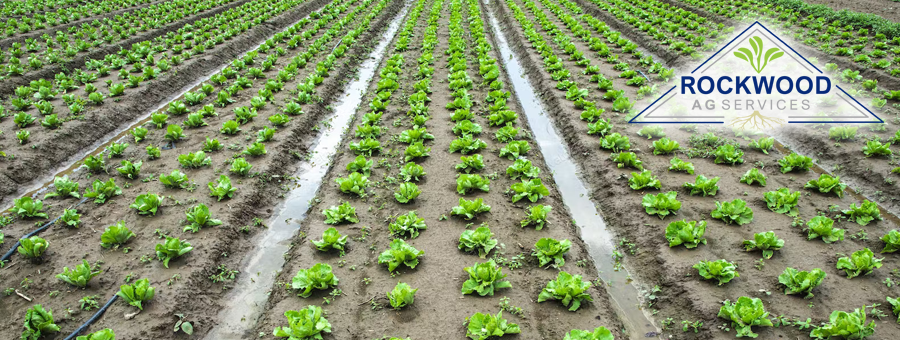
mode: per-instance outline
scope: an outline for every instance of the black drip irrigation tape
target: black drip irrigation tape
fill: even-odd
[[[47,229],[51,226],[62,217],[60,216],[45,224],[39,228],[19,238],[19,240],[33,236]],[[0,263],[4,263],[6,261],[15,253],[17,249],[21,244],[21,242],[17,240],[17,241],[0,259]],[[84,198],[72,208],[77,207],[87,201],[87,198]]]
[[[93,323],[102,316],[105,312],[117,299],[119,295],[115,295],[109,299],[105,305],[101,308],[89,319],[82,325],[63,340],[73,340],[82,332]]]

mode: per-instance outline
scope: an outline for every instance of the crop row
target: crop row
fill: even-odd
[[[79,20],[83,18],[88,18],[152,2],[151,0],[105,0],[97,2],[89,2],[72,6],[66,6],[68,1],[13,1],[5,2],[0,12],[0,30],[7,36],[13,36],[17,33],[26,33],[56,26]],[[49,11],[58,7],[55,11]]]
[[[170,23],[231,3],[232,0],[209,1],[205,2],[187,0],[160,3],[122,14],[112,18],[105,18],[81,25],[80,27],[74,26],[68,31],[58,30],[52,34],[46,33],[37,38],[28,38],[21,42],[14,42],[0,52],[0,60],[3,64],[2,69],[7,77],[23,76],[51,65],[62,64],[94,49],[123,40],[148,31],[158,29]]]
[[[293,115],[302,114],[302,110],[289,108],[298,105],[298,97],[281,89],[286,84],[293,84],[313,93],[339,64],[360,36],[369,30],[369,22],[385,8],[387,1],[370,1],[336,1],[312,17],[316,20],[304,19],[277,39],[301,37],[299,45],[306,46],[305,52],[296,54],[288,63],[278,61],[278,52],[264,44],[253,55],[264,53],[272,55],[279,66],[264,72],[265,84],[252,86],[259,93],[268,94],[261,106],[242,89],[235,89],[232,105],[248,105],[234,107],[234,116],[216,113],[214,106],[209,105],[195,113],[186,113],[187,119],[181,124],[163,122],[158,130],[150,133],[144,126],[134,129],[135,144],[147,144],[146,153],[128,150],[128,143],[113,143],[104,154],[90,157],[84,162],[90,173],[79,173],[73,180],[62,176],[55,181],[53,191],[44,201],[27,198],[17,200],[15,209],[22,220],[10,226],[15,233],[30,225],[29,219],[40,218],[45,214],[42,203],[81,195],[95,202],[64,210],[55,204],[49,208],[53,215],[63,214],[56,223],[61,227],[45,237],[49,240],[60,239],[91,243],[94,237],[86,234],[88,228],[118,220],[101,235],[104,260],[76,268],[76,273],[62,275],[75,277],[71,281],[85,284],[103,268],[107,275],[122,277],[139,262],[144,280],[132,281],[138,275],[130,274],[119,295],[134,307],[147,308],[147,300],[154,299],[149,312],[161,316],[172,311],[165,305],[173,303],[181,292],[177,282],[182,279],[196,280],[208,275],[214,283],[231,281],[238,272],[212,264],[220,261],[220,239],[236,226],[225,229],[212,228],[228,221],[215,220],[232,209],[222,201],[241,195],[239,190],[258,177],[269,176],[251,170],[256,165],[264,168],[275,160],[266,155],[266,146],[290,142],[275,132],[300,128],[293,117],[276,111],[275,106]],[[19,267],[16,274],[21,277],[6,280],[10,286],[23,277],[24,285],[39,285],[38,289],[53,289],[54,283],[36,272],[44,267],[55,267],[67,260],[59,257],[67,251],[50,247],[49,256],[44,255],[46,241],[39,236],[23,241],[19,254],[45,260],[33,270]],[[119,176],[105,175],[105,159],[127,156],[116,169]],[[79,297],[56,293],[62,301],[48,300],[49,305],[71,305]],[[201,270],[171,261],[189,253]],[[175,288],[173,294],[153,294],[153,287],[166,282]],[[209,181],[207,198],[196,195],[197,184]],[[187,207],[185,221],[170,212],[182,206]],[[255,117],[266,112],[269,126],[258,126]],[[155,256],[169,269],[159,270],[150,263]],[[195,236],[191,243],[175,235],[181,232]],[[151,240],[154,234],[166,240],[154,247]],[[207,123],[222,122],[222,138],[215,135],[220,128]],[[127,210],[115,206],[134,198]],[[36,319],[29,317],[24,324],[37,327]],[[124,187],[115,184],[118,176],[126,180]],[[36,307],[30,315],[47,316]],[[165,150],[152,146],[167,144],[174,150]],[[328,43],[340,38],[340,43],[332,49]],[[101,286],[108,289],[111,282],[101,279]],[[183,225],[183,231],[170,229],[172,225]],[[225,171],[239,178],[234,184]],[[178,154],[177,148],[196,151]],[[209,274],[205,274],[207,266],[217,267]],[[78,188],[82,185],[90,187],[82,193]],[[96,287],[87,287],[92,292],[102,292]],[[257,133],[241,132],[249,127]],[[306,68],[307,78],[299,77]],[[179,165],[185,171],[170,168]],[[154,194],[162,188],[166,194]],[[299,28],[308,26],[308,30],[300,32]],[[240,230],[250,232],[249,226]],[[319,56],[324,51],[329,55]]]

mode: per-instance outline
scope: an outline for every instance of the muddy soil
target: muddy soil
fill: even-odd
[[[518,226],[529,204],[521,202],[513,204],[504,192],[513,182],[503,173],[512,160],[498,157],[498,149],[504,145],[491,138],[496,127],[489,127],[482,100],[488,92],[478,86],[469,92],[477,103],[471,111],[479,113],[474,120],[485,128],[480,137],[489,145],[482,153],[486,166],[481,175],[500,174],[490,182],[490,192],[465,194],[466,199],[483,198],[491,207],[491,212],[469,222],[455,217],[443,219],[458,202],[454,165],[459,162],[460,153],[449,153],[447,146],[454,138],[449,110],[444,108],[451,98],[445,80],[448,74],[446,56],[450,4],[446,2],[440,19],[436,50],[430,109],[432,119],[425,124],[436,139],[426,144],[431,148],[430,157],[418,161],[428,174],[418,185],[423,193],[411,203],[402,206],[392,198],[397,186],[387,178],[397,176],[405,146],[391,138],[410,127],[405,98],[411,93],[427,12],[420,17],[409,51],[403,52],[405,64],[400,90],[396,91],[382,122],[389,130],[381,138],[385,152],[373,158],[379,166],[372,170],[370,190],[367,199],[340,193],[333,180],[347,175],[346,165],[355,158],[347,146],[357,138],[346,138],[341,152],[334,158],[332,168],[316,198],[318,203],[299,225],[301,232],[295,238],[284,269],[276,279],[269,305],[258,327],[260,333],[271,334],[273,328],[286,325],[283,312],[311,304],[320,305],[327,310],[334,339],[368,339],[383,336],[420,339],[465,338],[464,320],[476,312],[497,314],[501,297],[509,297],[510,305],[523,308],[525,319],[504,312],[504,317],[522,327],[521,339],[558,339],[571,329],[592,329],[604,325],[620,337],[621,324],[604,289],[597,286],[590,291],[594,301],[571,313],[558,302],[535,303],[537,295],[549,280],[556,277],[557,270],[539,268],[530,255],[530,248],[540,238],[570,239],[573,244],[562,269],[590,280],[597,279],[593,264],[551,180],[539,149],[532,149],[526,157],[545,172],[542,177],[552,194],[539,202],[553,207],[550,226],[540,231]],[[463,268],[485,260],[457,249],[459,234],[482,223],[489,225],[502,246],[489,256],[495,260],[518,261],[523,266],[518,269],[503,268],[514,288],[500,290],[492,297],[465,296],[460,293],[461,284],[468,278]],[[376,259],[392,240],[388,227],[395,217],[412,210],[427,223],[429,228],[408,243],[426,252],[415,269],[402,268],[393,276]],[[349,249],[343,257],[330,253],[320,253],[308,241],[317,238],[330,226],[324,224],[320,210],[347,200],[356,208],[360,223],[336,226],[342,234],[350,235]],[[328,292],[318,292],[305,299],[284,287],[299,270],[319,262],[330,263],[340,281],[341,295],[328,304],[323,303]],[[419,289],[413,306],[399,311],[391,309],[385,296],[400,281]],[[481,84],[472,50],[468,71],[476,84]],[[528,136],[524,118],[518,117],[520,135]],[[377,81],[376,76],[363,103],[371,101]],[[362,106],[356,113],[355,124],[369,110]],[[520,106],[511,99],[507,102],[512,110],[519,111]],[[425,10],[432,8],[429,0]]]
[[[0,123],[0,129],[9,133],[5,138],[0,139],[0,150],[16,157],[3,159],[4,166],[0,176],[0,202],[10,202],[14,196],[57,169],[61,165],[74,161],[71,157],[80,154],[106,136],[117,133],[128,124],[154,110],[185,87],[193,84],[201,77],[242,55],[247,50],[329,2],[325,0],[312,0],[270,20],[267,24],[259,25],[196,58],[193,58],[165,73],[155,80],[143,82],[137,89],[126,89],[126,94],[117,102],[112,98],[108,98],[101,107],[97,108],[88,103],[83,119],[70,120],[57,130],[48,130],[36,124],[29,127],[32,133],[29,143],[23,146],[19,145],[12,131],[19,131],[11,118]],[[113,74],[97,80],[98,85],[117,76]]]
[[[234,268],[250,245],[246,242],[261,227],[253,218],[269,212],[290,184],[289,175],[295,171],[308,145],[314,141],[318,130],[313,128],[330,114],[329,103],[335,99],[346,81],[354,76],[357,65],[396,11],[386,11],[371,22],[371,29],[362,35],[323,84],[316,89],[322,93],[323,102],[303,107],[305,112],[277,131],[273,140],[266,143],[268,154],[258,157],[245,156],[253,166],[253,177],[242,177],[228,172],[231,160],[256,139],[256,132],[268,123],[267,117],[281,112],[280,105],[271,104],[261,110],[253,122],[243,125],[240,135],[230,137],[217,133],[223,122],[234,117],[226,109],[248,105],[252,93],[262,87],[260,83],[235,98],[236,102],[221,111],[219,116],[206,118],[208,126],[184,130],[187,137],[176,144],[174,149],[163,150],[161,159],[146,159],[144,147],[150,144],[162,146],[164,130],[152,129],[148,139],[130,147],[124,157],[133,161],[142,160],[141,179],[129,180],[115,174],[114,166],[108,166],[109,174],[74,173],[71,177],[85,188],[95,179],[114,178],[124,192],[101,206],[90,201],[77,206],[83,224],[77,229],[54,226],[40,235],[51,243],[42,263],[33,265],[16,254],[0,273],[0,286],[14,288],[35,300],[29,303],[15,295],[3,297],[2,313],[19,321],[2,324],[0,331],[4,338],[16,338],[21,331],[21,319],[27,308],[36,303],[52,308],[57,324],[62,327],[61,335],[44,337],[48,339],[60,339],[83,323],[93,312],[79,311],[79,298],[96,295],[101,304],[115,293],[126,277],[133,279],[148,278],[157,291],[156,297],[134,319],[126,320],[123,316],[136,310],[122,301],[117,301],[89,331],[112,327],[120,339],[155,339],[188,338],[183,334],[172,333],[176,313],[182,313],[194,324],[195,336],[203,336],[214,324],[221,306],[221,298],[231,282],[214,283],[209,277],[221,272],[216,267]],[[189,190],[168,189],[154,179],[159,175],[179,168],[176,158],[180,154],[202,149],[206,136],[220,139],[225,149],[209,153],[213,165],[197,169],[183,169],[197,188]],[[54,278],[65,266],[72,267],[82,259],[101,266],[104,273],[94,279],[86,289],[76,289]],[[191,242],[195,250],[173,261],[166,270],[156,258],[154,248],[160,234],[167,234]],[[212,216],[225,222],[220,226],[204,228],[197,233],[183,232],[185,210],[200,203],[209,206]],[[107,251],[97,244],[103,229],[122,220],[137,236],[122,248]],[[149,192],[165,196],[157,216],[141,216],[128,207],[138,195]],[[209,194],[206,184],[218,178],[220,174],[229,174],[237,191],[233,198],[219,202]],[[31,230],[39,220],[18,220],[4,229],[7,239],[3,252],[13,245],[10,241]],[[45,210],[52,216],[58,216],[62,209],[75,206],[77,199],[46,199]],[[312,60],[285,88],[293,88],[327,55],[327,50]],[[280,103],[293,96],[286,90],[276,95],[276,102]],[[107,164],[114,165],[120,160],[113,158]],[[294,53],[305,51],[306,43]],[[313,39],[325,34],[323,28]],[[274,76],[278,71],[270,71],[267,76]],[[348,24],[340,34],[350,29]]]
[[[531,49],[510,8],[504,2],[495,2],[492,6],[500,15],[506,33],[527,69],[530,80],[542,95],[547,110],[564,136],[592,192],[591,196],[602,210],[604,218],[615,233],[636,245],[636,254],[626,254],[625,264],[644,284],[661,286],[660,301],[653,308],[660,324],[672,322],[663,335],[683,339],[732,339],[734,332],[726,333],[718,327],[727,323],[716,317],[722,301],[748,296],[761,298],[772,316],[781,315],[791,319],[812,319],[814,324],[825,321],[832,310],[851,310],[876,303],[885,304],[884,297],[897,295],[897,287],[889,287],[881,282],[894,277],[892,271],[900,265],[900,260],[894,254],[878,254],[884,258],[884,266],[870,275],[849,280],[835,268],[837,254],[849,254],[866,246],[878,253],[884,244],[878,238],[898,226],[896,219],[886,219],[864,227],[839,219],[835,225],[846,230],[846,240],[828,245],[819,240],[809,241],[800,227],[792,227],[793,217],[770,211],[762,199],[764,193],[782,187],[802,192],[799,209],[800,217],[804,222],[820,212],[834,218],[838,215],[829,206],[838,205],[842,210],[862,199],[848,194],[842,199],[802,189],[806,181],[819,177],[815,171],[781,174],[777,162],[785,153],[773,149],[768,155],[746,148],[747,141],[735,137],[730,130],[702,126],[695,134],[672,127],[665,128],[666,135],[688,149],[692,135],[710,132],[737,142],[744,148],[744,163],[736,166],[718,165],[710,158],[690,158],[681,152],[674,156],[693,163],[697,174],[719,177],[719,192],[713,197],[690,196],[681,184],[694,181],[695,175],[667,171],[672,156],[653,155],[651,142],[636,133],[643,126],[627,124],[627,117],[613,113],[609,101],[597,101],[616,125],[614,131],[630,137],[633,151],[663,184],[661,192],[676,191],[683,206],[676,216],[662,220],[645,212],[640,202],[644,194],[656,194],[656,190],[636,191],[629,188],[628,179],[633,169],[620,169],[610,159],[610,152],[598,148],[598,138],[587,134],[587,123],[579,120],[579,112],[544,70],[540,56]],[[815,297],[809,300],[784,294],[777,278],[787,266],[803,270],[822,268],[828,275],[823,284],[814,291]],[[680,247],[670,248],[664,236],[666,225],[676,219],[707,220],[706,244],[690,251]],[[701,279],[692,266],[700,260],[715,260],[723,258],[736,263],[741,276],[723,286]],[[709,216],[717,201],[723,202],[739,198],[745,200],[754,212],[753,223],[741,226],[728,225]],[[741,242],[763,231],[773,231],[786,242],[785,247],[760,265],[760,252],[745,252]],[[763,339],[806,337],[809,330],[801,331],[791,327],[755,329]],[[900,329],[891,315],[877,322],[876,337],[886,339],[900,337]],[[739,178],[752,167],[760,167],[768,177],[768,187],[739,184]],[[579,87],[591,89],[591,97],[601,93],[580,73],[581,68],[567,61],[566,65],[576,76]],[[585,53],[611,80],[619,73],[592,53]],[[679,330],[681,321],[699,321],[705,322],[699,334]],[[615,89],[625,89],[627,97],[636,98],[636,88],[625,86],[616,78]],[[571,33],[548,10],[547,15],[567,34]],[[581,41],[572,39],[580,49],[588,51]],[[532,18],[520,1],[515,1]]]

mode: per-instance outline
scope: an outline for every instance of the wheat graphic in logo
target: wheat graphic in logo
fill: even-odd
[[[784,53],[777,47],[768,49],[763,55],[763,42],[761,38],[757,36],[755,36],[748,39],[753,49],[752,53],[749,49],[743,47],[738,49],[740,52],[734,52],[734,55],[746,61],[750,62],[751,66],[757,73],[761,73],[768,63],[784,55]]]
[[[745,116],[735,118],[729,125],[735,128],[743,130],[759,130],[775,128],[777,126],[782,126],[785,122],[783,119],[775,117],[768,117],[763,115],[758,111],[754,111],[752,114]]]

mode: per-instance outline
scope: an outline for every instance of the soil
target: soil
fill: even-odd
[[[405,65],[400,90],[396,91],[382,121],[389,129],[380,139],[386,152],[373,158],[379,166],[372,170],[370,190],[366,199],[344,194],[335,187],[334,179],[346,175],[345,166],[356,157],[350,151],[338,154],[316,197],[318,203],[307,219],[299,223],[301,233],[294,238],[284,269],[276,279],[267,308],[256,330],[269,335],[274,328],[286,325],[283,312],[310,304],[321,305],[328,313],[327,317],[332,326],[332,339],[368,339],[383,336],[420,339],[465,338],[464,320],[476,312],[497,314],[501,297],[508,297],[511,305],[523,308],[525,319],[504,312],[504,317],[521,327],[520,339],[559,339],[572,329],[592,329],[604,325],[621,339],[621,324],[603,287],[592,287],[593,302],[584,304],[577,312],[570,312],[558,302],[534,303],[536,297],[549,280],[556,278],[557,270],[539,268],[530,255],[530,248],[541,237],[572,240],[563,270],[593,281],[597,276],[592,262],[549,176],[542,156],[534,145],[527,158],[544,171],[543,177],[551,195],[543,198],[539,203],[553,206],[549,227],[539,231],[518,226],[529,203],[512,204],[504,191],[514,182],[502,173],[513,161],[498,157],[497,150],[504,145],[491,138],[496,127],[489,127],[481,101],[488,92],[478,86],[470,92],[475,102],[476,121],[485,129],[480,138],[489,144],[482,152],[487,167],[478,173],[486,176],[495,172],[501,175],[491,181],[491,191],[466,194],[465,199],[483,198],[491,207],[490,212],[470,222],[454,217],[441,220],[458,201],[454,167],[461,154],[449,153],[447,146],[454,138],[449,110],[444,109],[450,98],[445,80],[448,74],[446,58],[442,52],[447,49],[449,3],[445,3],[439,26],[430,107],[432,119],[425,124],[434,137],[429,157],[419,161],[428,175],[418,184],[423,194],[407,205],[400,205],[392,198],[397,186],[388,182],[387,176],[396,176],[405,146],[390,139],[411,126],[406,116],[406,96],[410,94],[419,55],[418,49],[432,2],[427,2],[414,34],[415,41],[404,55]],[[502,245],[490,258],[510,260],[517,255],[524,256],[521,269],[502,269],[514,288],[500,290],[492,297],[465,296],[460,293],[460,287],[467,278],[463,268],[485,260],[457,249],[459,233],[486,222]],[[387,226],[395,217],[411,210],[424,219],[429,228],[408,243],[426,252],[415,269],[401,268],[392,276],[383,265],[377,264],[377,256],[393,240]],[[349,249],[344,256],[316,251],[308,240],[318,238],[326,228],[319,210],[348,201],[356,208],[360,223],[335,227],[343,234],[350,236]],[[326,305],[327,292],[320,291],[305,299],[283,286],[300,270],[318,262],[329,263],[340,281],[341,296]],[[385,296],[399,281],[419,289],[413,306],[397,311],[391,309]],[[477,85],[481,82],[472,51],[468,71]],[[374,79],[363,102],[371,100],[378,79]],[[524,118],[519,117],[520,135],[529,135]],[[368,110],[363,106],[356,113],[356,124]],[[355,140],[352,136],[343,142],[343,151]],[[510,109],[520,112],[520,105],[510,100]]]
[[[601,208],[604,219],[614,232],[637,245],[637,254],[626,256],[625,265],[647,286],[661,286],[660,301],[655,307],[660,324],[670,317],[677,328],[680,321],[702,320],[705,324],[699,334],[685,333],[671,328],[662,335],[676,338],[729,339],[735,335],[716,329],[727,322],[716,317],[721,301],[746,296],[761,298],[772,315],[783,315],[792,319],[825,321],[832,310],[847,310],[884,302],[884,296],[894,296],[897,290],[880,283],[893,276],[891,272],[900,263],[894,255],[885,254],[884,267],[869,276],[848,280],[842,272],[835,269],[837,254],[848,254],[867,246],[877,253],[883,244],[877,238],[899,225],[890,218],[864,227],[845,221],[836,222],[837,227],[846,229],[846,240],[828,245],[818,240],[807,241],[805,231],[791,226],[793,218],[769,210],[762,199],[763,193],[783,186],[802,193],[799,216],[805,221],[819,213],[835,217],[828,207],[835,204],[845,209],[852,203],[858,203],[860,198],[848,194],[842,199],[807,191],[802,187],[808,180],[819,177],[815,171],[781,174],[776,161],[785,155],[776,149],[767,155],[746,149],[743,164],[734,167],[714,164],[711,159],[679,157],[694,164],[697,174],[719,177],[719,192],[713,197],[695,197],[680,187],[682,183],[694,181],[695,176],[667,171],[671,156],[653,156],[651,142],[635,133],[643,126],[627,124],[627,119],[613,114],[608,102],[597,100],[616,124],[616,130],[632,140],[632,149],[643,162],[643,167],[652,171],[663,184],[662,192],[675,191],[683,205],[677,216],[661,220],[645,213],[640,203],[643,195],[657,191],[635,191],[629,188],[627,180],[634,169],[621,169],[609,160],[610,152],[598,149],[598,138],[586,134],[587,124],[579,119],[577,111],[542,68],[541,57],[521,41],[527,41],[506,4],[499,2],[493,5],[516,52],[521,56],[533,86],[541,93],[546,109],[563,135],[592,192],[591,196]],[[788,266],[804,270],[821,267],[828,275],[811,300],[782,294],[777,276]],[[680,247],[670,248],[664,237],[665,226],[676,219],[707,220],[707,244],[690,251]],[[714,260],[722,258],[737,263],[740,277],[723,286],[700,279],[691,266],[701,260]],[[730,201],[738,198],[746,200],[754,213],[753,223],[742,226],[727,225],[708,216],[716,202]],[[741,245],[743,240],[752,238],[754,232],[773,231],[786,242],[786,246],[757,270],[760,252],[745,252]],[[739,178],[758,161],[765,164],[763,171],[770,179],[767,187],[749,186],[739,183]],[[805,337],[807,332],[788,327],[755,329],[762,339]],[[900,331],[892,316],[878,321],[877,337],[886,339],[900,336]],[[687,147],[692,134],[669,126],[665,131],[668,137]],[[609,64],[586,52],[604,75],[615,75]],[[574,72],[580,88],[590,88],[593,96],[600,96],[580,72]],[[709,131],[733,139],[731,131],[702,127],[698,134]],[[625,86],[616,79],[615,88],[626,90],[626,96],[636,98],[635,88]],[[853,239],[851,235],[861,235],[860,230],[867,232],[868,239]],[[549,15],[560,28],[569,33],[560,22],[548,11]],[[586,50],[581,41],[572,39],[581,50]],[[571,70],[580,70],[572,62],[565,64]],[[745,147],[747,141],[736,139]]]
[[[894,22],[900,22],[900,3],[890,0],[865,0],[851,1],[829,0],[806,0],[805,2],[812,4],[822,4],[837,10],[845,10],[863,13],[870,13],[884,18]]]
[[[163,150],[161,159],[148,160],[143,149],[147,145],[163,146],[163,131],[152,128],[148,138],[127,150],[124,159],[144,161],[140,180],[128,180],[116,175],[115,166],[119,159],[110,159],[108,168],[109,174],[90,174],[83,171],[69,175],[84,188],[96,179],[114,178],[124,193],[101,205],[88,201],[77,206],[83,224],[77,229],[54,226],[40,235],[52,244],[41,263],[30,263],[15,254],[0,275],[0,287],[13,287],[35,300],[29,303],[15,295],[3,296],[2,315],[14,316],[17,321],[0,325],[2,338],[16,338],[21,331],[21,317],[30,306],[38,302],[53,310],[56,323],[62,327],[62,333],[43,339],[60,339],[87,320],[94,312],[79,312],[79,298],[96,294],[101,305],[112,296],[127,275],[133,279],[148,278],[157,291],[153,300],[145,305],[143,312],[128,321],[123,315],[137,311],[122,301],[116,302],[88,331],[112,327],[120,339],[147,339],[189,338],[184,334],[172,332],[176,313],[182,313],[195,327],[194,337],[202,337],[214,324],[222,303],[221,298],[231,282],[213,283],[209,277],[218,273],[217,267],[233,268],[250,247],[248,241],[259,228],[254,226],[254,217],[267,213],[288,185],[288,176],[295,171],[300,161],[293,153],[303,154],[317,132],[313,128],[331,112],[326,104],[339,95],[344,83],[354,76],[356,67],[396,11],[387,11],[372,20],[371,29],[363,34],[317,90],[322,92],[323,103],[304,106],[305,115],[296,116],[267,143],[267,155],[247,158],[253,165],[254,176],[244,178],[228,172],[230,160],[256,139],[256,131],[268,124],[267,117],[281,112],[280,105],[271,104],[260,110],[253,122],[243,125],[240,135],[230,137],[217,133],[223,122],[234,117],[224,111],[239,106],[246,106],[263,83],[257,82],[255,86],[242,92],[227,109],[217,109],[221,116],[205,118],[209,126],[185,130],[187,138],[177,143],[174,149]],[[196,186],[196,190],[167,189],[155,180],[157,175],[179,168],[176,158],[181,154],[201,149],[206,135],[218,138],[227,149],[207,154],[212,158],[212,166],[195,169],[182,169]],[[53,277],[65,266],[71,267],[80,263],[82,258],[100,266],[104,272],[83,289],[74,288]],[[168,234],[192,242],[193,251],[171,262],[167,270],[156,259],[154,248],[160,241],[158,234]],[[220,226],[204,228],[197,233],[183,232],[185,210],[199,203],[209,205],[212,216],[225,222]],[[105,250],[97,245],[101,232],[117,221],[123,221],[137,235],[124,248]],[[157,216],[140,216],[128,207],[138,194],[157,193],[165,197]],[[237,191],[234,198],[219,202],[209,196],[205,184],[218,178],[220,174],[229,174]],[[15,220],[3,230],[7,238],[3,252],[12,246],[11,242],[46,220]],[[275,95],[279,104],[293,95],[286,90],[296,87],[327,54],[320,53],[291,80],[285,83],[285,90]],[[63,208],[75,206],[77,199],[51,199],[44,200],[44,209],[50,216],[58,216]],[[303,53],[306,43],[301,48],[288,53]],[[277,74],[277,69],[266,73],[267,78]],[[312,39],[317,39],[325,33],[323,28]],[[355,23],[344,27],[341,36]],[[27,287],[22,287],[24,278],[28,278]],[[82,248],[71,244],[86,244]]]
[[[38,125],[31,125],[32,135],[27,145],[19,145],[12,132],[18,130],[12,119],[4,120],[0,125],[4,131],[9,131],[9,135],[0,141],[0,149],[16,157],[3,160],[5,168],[0,175],[0,202],[10,202],[11,196],[30,187],[59,166],[76,160],[72,156],[78,157],[107,136],[121,132],[125,125],[147,115],[175,95],[222,65],[242,55],[247,50],[329,2],[325,0],[312,0],[249,30],[225,44],[219,45],[200,56],[188,60],[152,81],[142,82],[138,89],[126,89],[126,94],[117,102],[112,98],[108,98],[101,107],[97,108],[89,104],[85,106],[85,119],[66,122],[61,128],[50,131]],[[101,85],[106,79],[113,79],[116,75],[112,74],[94,82]],[[178,29],[173,26],[166,30]],[[62,99],[56,99],[60,104]]]

